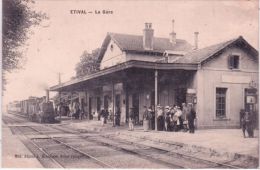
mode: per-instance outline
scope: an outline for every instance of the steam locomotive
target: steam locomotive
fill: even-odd
[[[7,108],[9,113],[14,112],[28,118],[31,121],[42,123],[53,123],[57,122],[55,119],[56,116],[54,108],[53,102],[46,100],[46,97],[29,97],[29,99],[24,100],[20,101],[16,101],[11,103],[9,103]]]

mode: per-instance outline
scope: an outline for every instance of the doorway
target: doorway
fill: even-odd
[[[185,88],[177,88],[179,89],[175,89],[175,96],[176,100],[175,100],[177,105],[180,106],[183,104],[181,103],[186,103],[186,95],[187,89]]]
[[[136,93],[134,93],[132,97],[132,102],[134,114],[135,122],[135,124],[138,124],[139,122],[139,95]]]
[[[92,120],[93,119],[92,110],[92,97],[90,97],[89,100],[89,120]]]
[[[244,101],[245,105],[244,104],[245,111],[254,112],[256,111],[256,106],[255,108],[256,100],[257,95],[256,94],[257,90],[255,89],[251,89],[247,88],[249,89],[245,89],[244,95],[245,93],[245,97]]]
[[[253,121],[252,123],[254,127],[258,127],[259,124],[258,121],[259,114],[257,110],[257,89],[253,88],[246,88],[244,92],[245,96],[244,101],[244,107],[245,111],[250,112],[248,113],[253,114],[252,117],[253,117]]]
[[[108,110],[109,104],[109,97],[110,96],[106,95],[104,97],[104,109],[107,110]]]
[[[97,97],[97,110],[98,116],[98,120],[100,120],[101,104],[101,100],[100,97]]]
[[[115,122],[117,126],[120,126],[121,110],[121,105],[120,98],[120,94],[117,94],[115,97]]]

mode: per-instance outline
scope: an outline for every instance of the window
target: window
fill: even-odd
[[[114,47],[113,48],[113,44],[110,45],[110,50],[113,51]]]
[[[239,69],[239,55],[230,55],[228,59],[229,63],[228,64],[230,69]]]
[[[226,94],[227,88],[216,88],[216,117],[221,118],[225,117],[226,115]]]

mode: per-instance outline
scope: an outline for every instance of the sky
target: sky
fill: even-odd
[[[141,35],[145,22],[151,22],[156,37],[169,37],[172,28],[171,23],[171,19],[175,20],[174,30],[177,34],[177,39],[184,39],[194,45],[194,32],[199,31],[199,48],[232,39],[242,35],[253,47],[258,48],[258,0],[207,0],[198,1],[192,0],[175,0],[171,1],[167,0],[141,1],[118,1],[114,0],[110,1],[106,0],[100,1],[84,0],[34,0],[37,2],[31,6],[34,10],[46,13],[49,19],[44,21],[38,26],[31,29],[32,34],[26,43],[26,45],[22,47],[26,61],[22,69],[7,75],[8,84],[4,93],[3,102],[7,103],[11,101],[25,99],[31,96],[41,96],[45,95],[45,89],[58,83],[58,73],[61,72],[61,82],[68,81],[75,73],[74,68],[84,50],[90,52],[96,48],[100,47],[107,33],[112,32]],[[91,14],[71,14],[71,10],[82,10],[94,12]],[[113,11],[113,14],[95,14],[95,11],[103,11],[101,10]]]

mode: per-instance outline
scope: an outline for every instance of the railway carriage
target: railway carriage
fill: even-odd
[[[31,121],[42,123],[52,123],[56,122],[55,119],[55,113],[53,105],[53,102],[49,101],[48,100],[47,102],[45,97],[38,98],[40,97],[28,97],[30,98],[25,100],[13,102],[8,104],[8,112],[11,113],[11,112],[14,113],[22,115],[26,117]]]
[[[12,112],[21,112],[21,102],[19,101],[16,101],[9,103],[7,107],[9,113]]]

